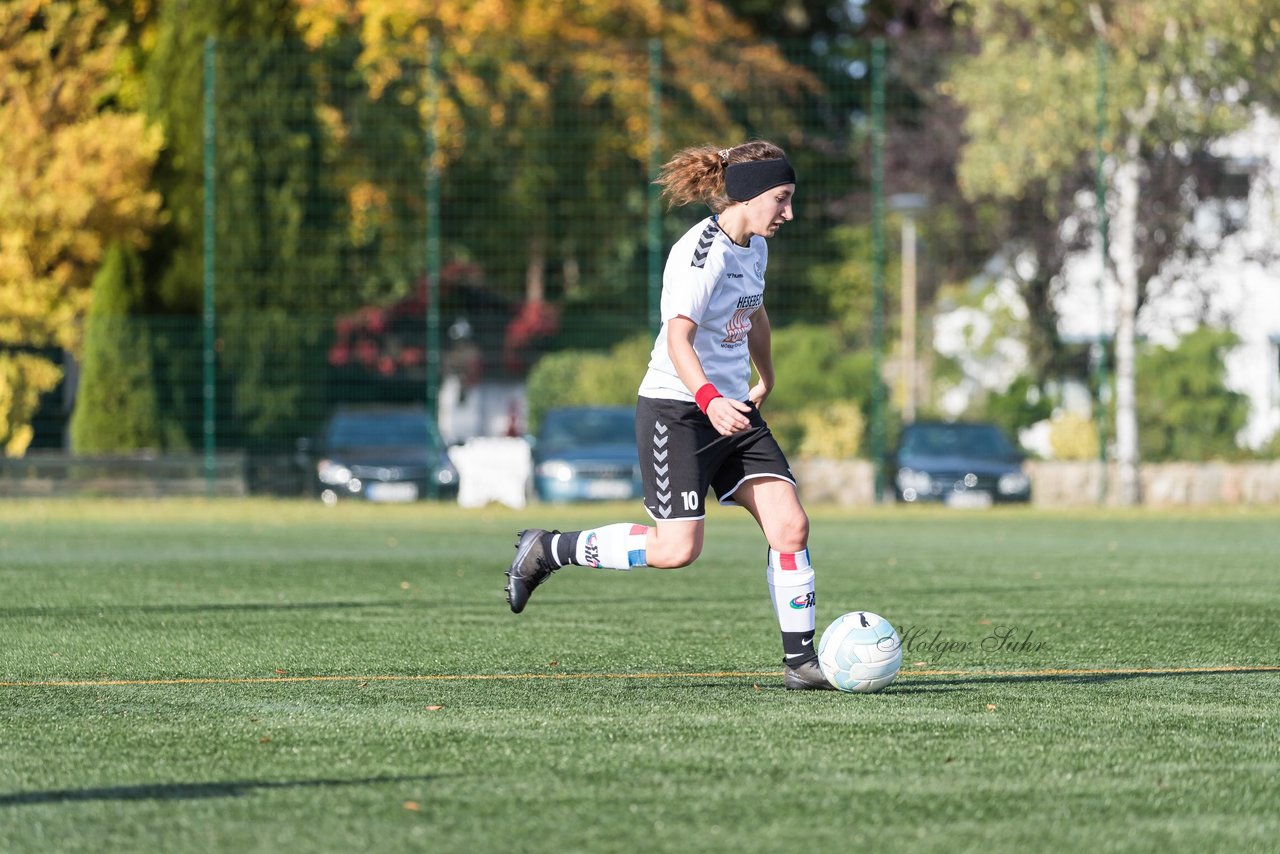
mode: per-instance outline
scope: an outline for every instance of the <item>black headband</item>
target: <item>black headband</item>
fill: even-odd
[[[728,164],[726,169],[725,184],[728,198],[733,201],[747,201],[768,190],[784,184],[796,183],[796,176],[793,168],[786,158],[749,161]]]

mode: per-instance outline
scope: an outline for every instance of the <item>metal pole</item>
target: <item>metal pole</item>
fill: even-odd
[[[912,423],[916,416],[916,308],[917,286],[916,259],[916,222],[911,212],[905,212],[902,223],[902,303],[901,310],[902,332],[902,366],[904,399],[903,404],[903,423]]]
[[[215,288],[216,140],[216,104],[215,95],[216,67],[216,39],[210,35],[205,41],[203,55],[203,304],[202,316],[203,336],[203,437],[205,492],[207,497],[213,497],[215,482],[216,418],[216,365],[215,360],[216,338]]]
[[[1100,35],[1096,40],[1096,56],[1098,80],[1096,109],[1097,119],[1095,170],[1095,192],[1101,261],[1099,286],[1100,308],[1098,345],[1098,356],[1095,364],[1097,395],[1095,418],[1098,432],[1100,473],[1098,503],[1105,504],[1108,493],[1107,416],[1104,395],[1109,379],[1108,375],[1106,301],[1106,285],[1110,278],[1108,272],[1110,262],[1109,247],[1109,217],[1106,200],[1107,188],[1105,173],[1108,99],[1107,86],[1108,58],[1106,42]]]
[[[662,58],[661,41],[655,37],[648,41],[649,73],[649,118],[647,207],[648,211],[648,322],[651,332],[656,333],[660,325],[660,311],[662,264],[662,244],[660,194],[658,186],[654,182],[660,167],[661,131],[661,62]]]
[[[438,391],[440,358],[439,328],[440,324],[439,297],[440,268],[439,175],[437,160],[437,128],[439,88],[439,46],[435,38],[428,42],[427,90],[428,108],[426,135],[426,161],[425,174],[427,210],[425,305],[426,349],[425,363],[426,375],[425,382],[426,408],[428,416],[438,427]],[[439,496],[439,485],[434,478],[428,478],[428,496],[433,499]]]
[[[873,41],[871,70],[872,84],[872,237],[873,271],[872,358],[872,411],[870,437],[870,453],[873,466],[874,496],[877,504],[884,500],[883,470],[886,437],[885,420],[885,391],[882,376],[882,362],[884,345],[885,285],[884,197],[885,97],[885,41],[878,38]]]

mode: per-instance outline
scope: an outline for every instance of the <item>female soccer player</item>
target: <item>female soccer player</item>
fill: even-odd
[[[664,166],[656,180],[671,206],[703,201],[713,214],[695,225],[671,248],[665,268],[661,301],[661,327],[637,395],[636,435],[644,482],[644,502],[653,525],[619,523],[571,533],[529,528],[519,534],[506,588],[510,609],[521,613],[534,589],[566,564],[623,570],[638,566],[674,568],[690,565],[702,552],[705,518],[703,501],[710,486],[721,504],[744,506],[757,521],[768,544],[767,578],[782,635],[786,689],[831,689],[821,673],[815,649],[814,575],[807,548],[809,526],[788,462],[758,410],[774,385],[770,325],[764,302],[768,241],[792,218],[797,176],[782,149],[768,142],[753,141],[726,150],[705,146],[681,150]],[[759,380],[750,384],[753,363]]]

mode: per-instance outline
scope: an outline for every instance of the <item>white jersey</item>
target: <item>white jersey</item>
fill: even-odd
[[[709,382],[715,385],[723,396],[741,401],[747,401],[751,372],[747,337],[752,327],[751,317],[763,304],[768,251],[766,239],[754,235],[746,248],[735,244],[717,225],[714,217],[708,217],[686,232],[670,251],[664,272],[660,311],[662,324],[651,353],[648,370],[639,387],[639,396],[693,402],[695,394],[682,383],[668,353],[669,320],[681,315],[697,323],[693,346]]]

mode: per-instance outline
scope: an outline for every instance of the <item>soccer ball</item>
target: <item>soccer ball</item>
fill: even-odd
[[[821,671],[831,684],[842,691],[862,693],[876,692],[889,685],[896,677],[900,669],[902,656],[901,642],[892,625],[885,619],[871,612],[859,611],[844,614],[831,623],[823,633],[818,645],[818,658]]]

